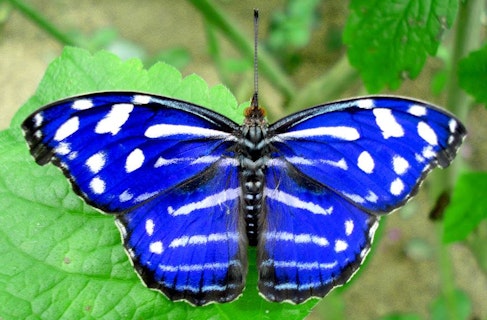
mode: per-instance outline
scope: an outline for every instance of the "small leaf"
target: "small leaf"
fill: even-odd
[[[286,12],[276,11],[272,14],[270,26],[269,25],[270,32],[266,44],[273,52],[284,51],[291,49],[300,48],[308,44],[310,38],[313,25],[316,23],[317,17],[316,10],[321,1],[315,0],[298,0],[291,0],[286,3]]]
[[[160,293],[146,288],[135,273],[123,248],[120,237],[112,216],[104,215],[91,208],[75,195],[66,179],[54,165],[37,166],[29,154],[27,145],[22,137],[20,124],[26,116],[43,105],[58,99],[87,92],[110,90],[136,90],[190,100],[208,107],[216,106],[218,110],[241,119],[242,111],[237,117],[237,101],[222,85],[210,89],[202,79],[196,76],[190,76],[183,79],[178,71],[169,65],[158,63],[148,70],[144,70],[141,61],[134,59],[123,62],[115,56],[104,51],[91,55],[87,51],[74,48],[66,48],[60,57],[51,63],[35,94],[16,114],[10,129],[0,132],[0,239],[0,252],[2,264],[0,271],[0,299],[3,303],[0,312],[0,319],[23,319],[27,318],[64,319],[94,318],[117,319],[244,319],[255,318],[257,314],[264,319],[301,319],[308,315],[316,300],[297,306],[284,303],[270,303],[260,297],[257,291],[256,249],[249,250],[249,271],[246,288],[242,297],[233,303],[211,305],[203,307],[193,307],[184,302],[171,302]]]
[[[459,83],[462,88],[474,97],[476,101],[487,105],[487,90],[485,90],[485,85],[487,82],[487,45],[479,50],[472,52],[460,61],[458,71]]]
[[[487,172],[478,172],[476,173],[467,173],[460,176],[455,186],[450,204],[447,208],[445,213],[443,242],[447,243],[464,240],[476,227],[483,219],[487,219],[487,199],[485,196],[485,190],[487,190]]]
[[[432,303],[431,307],[431,319],[434,320],[452,319],[465,320],[469,319],[471,313],[472,307],[472,303],[470,299],[467,294],[462,291],[457,289],[453,294],[454,295],[453,299],[454,299],[453,303],[443,296],[440,296],[437,300]]]
[[[445,29],[452,26],[458,7],[458,1],[442,0],[428,2],[415,0],[381,1],[353,0],[350,5],[350,12],[343,36],[344,42],[348,47],[348,56],[352,65],[358,69],[369,92],[378,92],[386,86],[396,90],[404,78],[416,78],[421,71],[428,55],[434,55],[439,45],[441,36]]]

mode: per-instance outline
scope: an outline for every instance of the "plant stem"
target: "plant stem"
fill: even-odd
[[[458,67],[459,61],[471,51],[479,46],[480,32],[481,28],[480,21],[480,14],[482,11],[483,0],[459,1],[459,9],[458,16],[456,20],[455,35],[453,40],[452,55],[452,67],[450,73],[447,91],[447,108],[462,119],[465,119],[468,111],[469,98],[465,92],[459,87],[458,80]],[[459,307],[456,300],[453,270],[450,257],[449,248],[445,246],[440,246],[439,255],[439,266],[440,270],[442,295],[446,299],[449,319],[456,319]],[[447,185],[451,186],[455,183],[462,164],[460,156],[452,165],[453,169],[448,171],[449,175],[435,180],[435,185],[443,187]],[[442,240],[443,230],[443,226],[439,226],[437,232],[440,243]],[[438,194],[438,192],[433,192],[433,194]]]
[[[250,60],[253,60],[253,41],[248,41],[247,39],[232,23],[211,0],[186,0],[191,4],[204,16],[207,21],[217,27],[244,56]],[[276,87],[283,95],[286,99],[290,99],[293,95],[295,91],[294,86],[289,78],[280,68],[273,58],[265,51],[260,48],[259,55],[259,65],[261,73],[266,77],[268,81]],[[251,16],[251,11],[249,11],[249,20]]]
[[[43,30],[63,45],[76,46],[76,41],[60,31],[54,24],[52,24],[43,16],[36,10],[20,0],[8,0],[11,5],[41,28]]]

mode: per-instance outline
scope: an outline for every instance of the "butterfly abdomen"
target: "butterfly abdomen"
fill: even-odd
[[[262,116],[258,116],[248,115],[245,123],[241,128],[242,137],[239,143],[239,154],[241,166],[241,184],[243,195],[243,212],[245,216],[246,230],[249,245],[256,246],[258,237],[258,220],[262,207],[265,166],[267,160],[268,146],[266,138],[267,132],[267,124]]]

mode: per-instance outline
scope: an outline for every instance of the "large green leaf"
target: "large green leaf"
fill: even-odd
[[[194,75],[183,79],[178,71],[166,64],[157,64],[148,70],[144,70],[140,61],[134,60],[123,62],[114,55],[104,52],[93,55],[80,49],[68,48],[49,67],[36,93],[19,111],[12,122],[11,128],[0,133],[0,264],[0,319],[77,319],[81,318],[132,319],[302,319],[309,313],[316,301],[297,306],[267,302],[257,294],[256,250],[249,250],[249,272],[246,290],[241,298],[232,303],[202,307],[193,307],[184,302],[171,302],[160,293],[147,289],[137,277],[122,247],[119,233],[113,222],[113,217],[101,214],[87,205],[73,193],[69,184],[59,170],[51,164],[41,168],[34,163],[22,138],[20,123],[30,112],[51,101],[80,93],[105,90],[137,90],[170,96],[209,106],[237,121],[242,120],[242,110],[237,109],[237,101],[222,85],[209,89],[204,81]]]
[[[348,47],[348,56],[352,65],[358,69],[369,92],[377,92],[387,86],[393,89],[398,88],[404,78],[416,78],[421,71],[428,55],[435,55],[440,42],[443,31],[452,25],[458,9],[458,0],[437,0],[433,1],[411,0],[384,1],[380,0],[371,1],[367,0],[352,0],[350,6],[350,13],[343,36],[344,42]]]

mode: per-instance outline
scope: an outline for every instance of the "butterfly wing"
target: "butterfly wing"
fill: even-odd
[[[185,102],[167,98],[129,92],[108,92],[80,96],[56,102],[39,110],[26,119],[22,125],[31,153],[39,165],[43,165],[51,161],[62,169],[64,173],[71,182],[75,191],[88,203],[106,212],[122,212],[145,200],[190,178],[203,171],[223,156],[232,156],[231,151],[235,138],[230,132],[239,128],[236,124],[214,112]]]
[[[22,126],[32,154],[37,162],[42,165],[51,161],[61,168],[72,184],[74,189],[86,202],[108,213],[114,213],[123,236],[126,249],[142,279],[149,286],[160,290],[173,300],[186,299],[197,306],[215,301],[223,302],[235,299],[243,289],[246,268],[245,247],[240,239],[243,227],[238,217],[239,197],[234,148],[236,137],[230,134],[239,127],[231,121],[209,110],[184,102],[167,98],[128,92],[108,92],[75,97],[48,105],[27,118]]]
[[[312,297],[323,297],[333,288],[346,282],[358,268],[369,250],[379,218],[366,212],[350,203],[330,190],[307,177],[288,164],[284,159],[275,159],[268,165],[264,193],[266,206],[262,218],[261,236],[259,240],[259,290],[268,300],[301,303]]]
[[[124,239],[124,243],[137,271],[147,286],[161,291],[172,300],[186,300],[194,305],[203,305],[213,302],[227,302],[236,299],[241,293],[244,287],[247,265],[246,251],[247,245],[242,231],[246,223],[238,213],[240,205],[240,190],[238,180],[237,162],[230,159],[219,160],[207,170],[190,180],[157,196],[153,199],[130,211],[117,217],[117,223]]]
[[[266,186],[264,190],[265,206],[259,242],[259,287],[263,295],[270,300],[300,303],[312,297],[322,297],[335,286],[345,283],[360,265],[368,252],[380,214],[384,214],[403,204],[413,195],[429,170],[438,165],[445,167],[451,162],[466,133],[465,129],[459,121],[444,111],[418,101],[392,97],[373,97],[338,102],[306,110],[282,119],[269,127],[270,156],[267,162]]]
[[[277,156],[282,156],[298,170],[368,211],[376,213],[386,213],[403,204],[416,192],[419,184],[429,171],[436,166],[445,167],[452,161],[466,133],[465,127],[454,117],[441,109],[418,101],[394,97],[386,97],[378,96],[344,101],[316,107],[295,114],[285,118],[269,127],[270,134],[274,136],[270,139]]]

